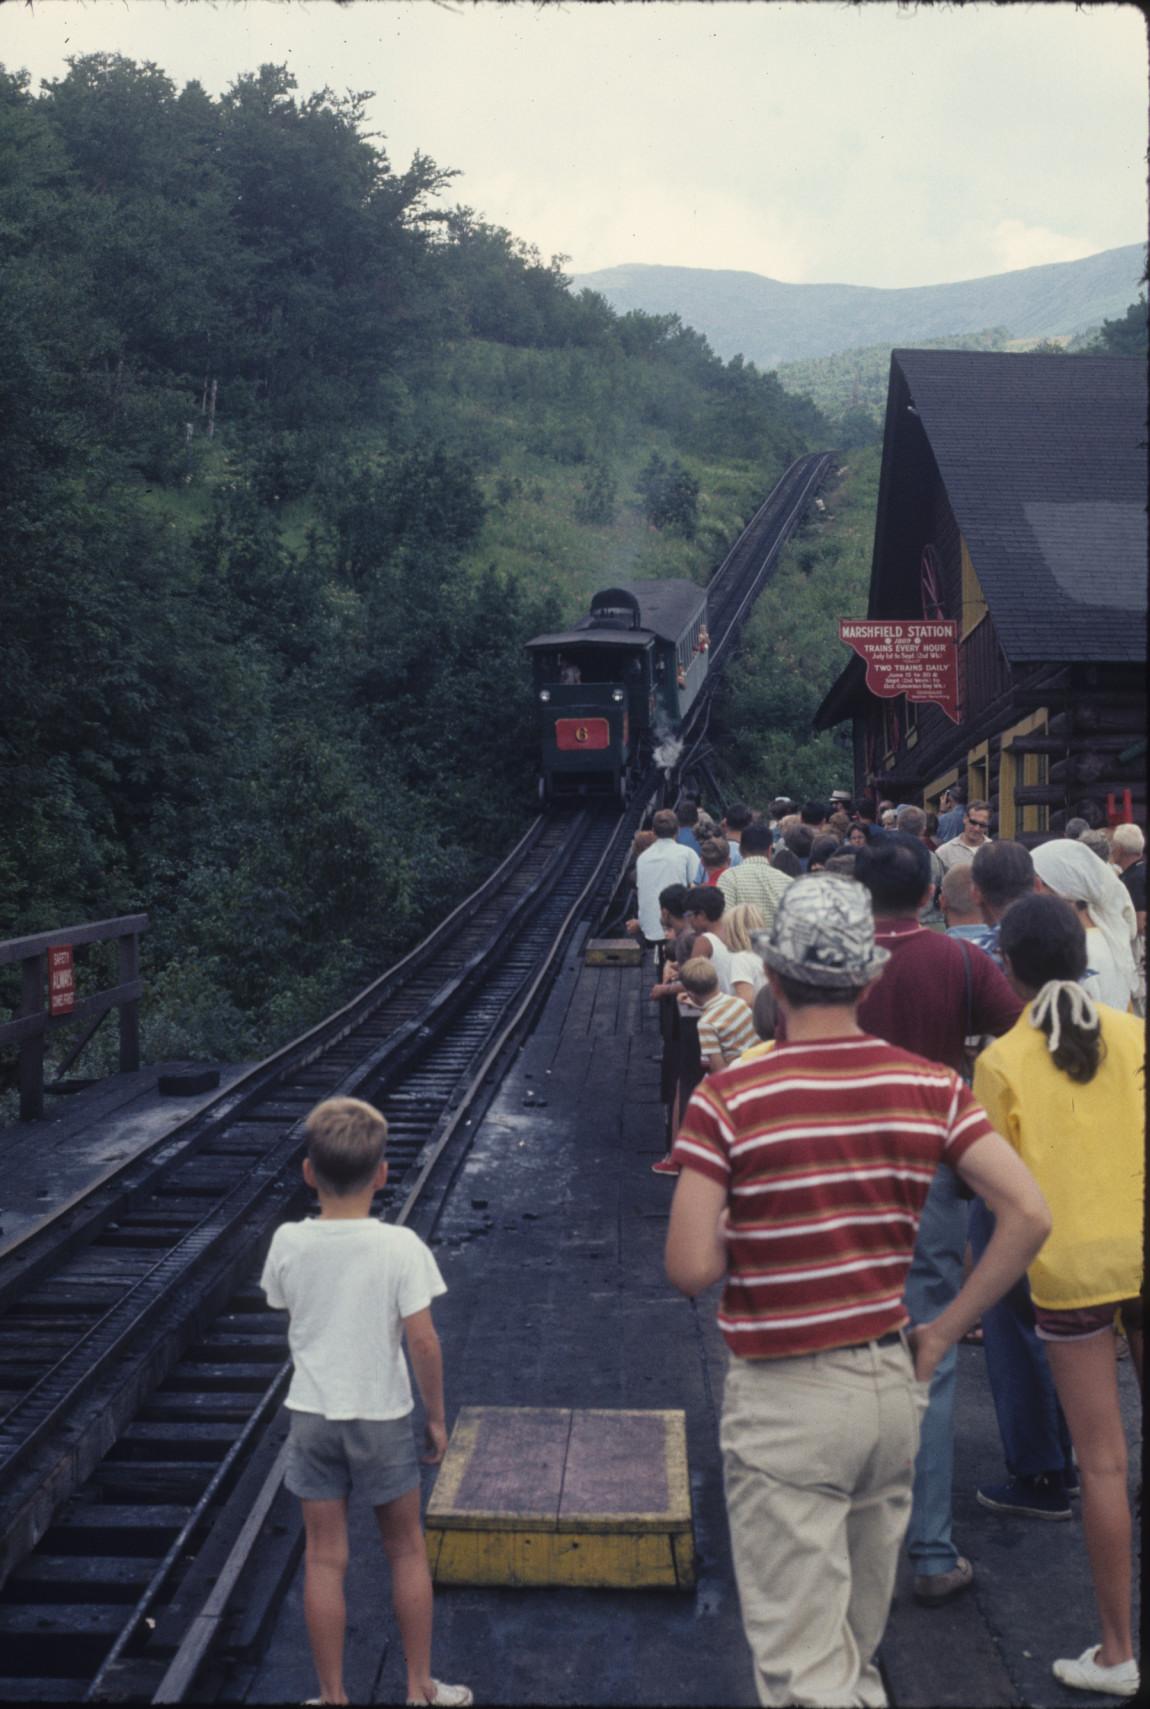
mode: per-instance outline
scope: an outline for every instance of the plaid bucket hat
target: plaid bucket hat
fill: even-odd
[[[862,885],[842,875],[807,875],[789,885],[780,900],[770,931],[754,934],[754,944],[768,968],[805,984],[837,988],[862,988],[879,974],[890,958],[890,951],[875,946],[873,909],[869,891]]]

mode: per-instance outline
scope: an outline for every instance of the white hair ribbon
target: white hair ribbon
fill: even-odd
[[[1092,999],[1077,982],[1053,980],[1043,986],[1033,1001],[1029,1024],[1045,1032],[1049,1022],[1048,1047],[1051,1054],[1056,1053],[1060,1041],[1061,1019],[1059,999],[1063,992],[1067,994],[1070,1007],[1069,1020],[1075,1027],[1088,1031],[1097,1030],[1100,1023],[1097,1009]]]

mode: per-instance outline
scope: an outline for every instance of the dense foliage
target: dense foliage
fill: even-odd
[[[846,441],[841,430],[836,440],[844,449],[876,439],[884,416],[891,365],[891,346],[889,342],[783,364],[778,369],[779,380],[789,389],[808,396],[835,422],[850,429]],[[916,348],[978,350],[1005,350],[1011,334],[1003,327],[951,337],[908,341]]]
[[[595,582],[624,573],[699,577],[787,464],[825,430],[817,411],[741,360],[725,364],[675,316],[615,315],[597,295],[570,292],[560,266],[466,209],[438,210],[451,176],[421,155],[401,172],[364,128],[363,96],[298,95],[287,71],[266,65],[214,100],[194,82],[179,91],[157,66],[97,54],[33,95],[24,76],[0,72],[0,522],[7,566],[0,599],[6,663],[0,688],[0,937],[148,908],[146,1049],[155,1054],[260,1051],[322,1011],[456,900],[531,810],[534,758],[522,640],[579,608]],[[659,508],[636,482],[657,461],[673,500]]]
[[[823,794],[833,787],[853,788],[853,761],[846,730],[813,733],[812,722],[818,706],[851,655],[838,638],[838,619],[866,615],[882,448],[874,445],[852,452],[824,489],[826,509],[814,512],[782,552],[774,575],[756,603],[738,656],[727,671],[710,726],[720,778],[727,788],[759,806],[781,791],[800,801]]]
[[[836,443],[845,450],[873,442],[879,435],[885,412],[890,370],[891,348],[889,343],[779,365],[778,378],[787,389],[808,396],[836,427]],[[945,338],[909,340],[914,348],[1128,356],[1146,359],[1148,352],[1147,306],[1144,296],[1119,319],[1105,320],[1095,329],[1065,339],[1018,340],[1004,327]]]

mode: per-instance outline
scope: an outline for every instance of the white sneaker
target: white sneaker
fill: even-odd
[[[1057,1679],[1066,1686],[1105,1695],[1132,1697],[1139,1691],[1140,1677],[1137,1661],[1132,1658],[1120,1664],[1109,1666],[1102,1665],[1095,1659],[1100,1646],[1090,1646],[1078,1659],[1062,1659],[1054,1661],[1052,1671]]]
[[[463,1685],[452,1685],[432,1680],[435,1695],[429,1700],[419,1698],[407,1700],[408,1705],[422,1705],[426,1703],[439,1709],[465,1709],[474,1702],[473,1694],[470,1688]]]

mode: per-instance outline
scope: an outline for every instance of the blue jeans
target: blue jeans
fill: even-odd
[[[999,1302],[981,1315],[988,1376],[1008,1473],[1011,1477],[1030,1478],[1044,1474],[1058,1475],[1071,1468],[1071,1443],[1043,1347],[1035,1332],[1033,1308],[1025,1274]],[[970,1207],[969,1238],[975,1262],[981,1258],[994,1230],[994,1218],[984,1203],[976,1198]]]
[[[915,1467],[912,1510],[907,1536],[908,1551],[917,1574],[934,1575],[952,1571],[959,1558],[951,1537],[954,1442],[954,1410],[957,1349],[951,1348],[938,1366],[932,1379],[928,1404],[922,1420],[920,1445]],[[953,1301],[962,1284],[962,1263],[967,1234],[967,1204],[958,1195],[958,1181],[949,1167],[940,1165],[931,1184],[923,1211],[905,1293],[906,1307],[914,1323],[932,1320]]]

